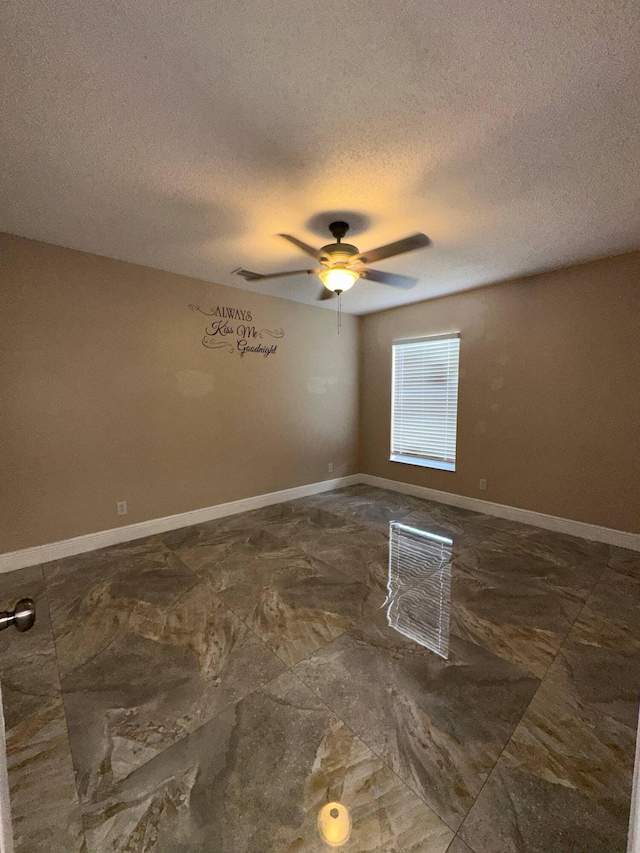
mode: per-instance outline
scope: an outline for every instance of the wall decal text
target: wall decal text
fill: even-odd
[[[207,311],[203,310],[199,305],[190,304],[189,308],[211,318],[210,324],[206,329],[202,341],[203,346],[209,349],[222,349],[231,353],[237,352],[241,357],[248,353],[253,353],[268,357],[277,353],[278,349],[278,344],[262,344],[258,342],[266,336],[276,340],[285,336],[283,329],[266,329],[252,324],[253,317],[251,312],[232,307],[218,306]]]

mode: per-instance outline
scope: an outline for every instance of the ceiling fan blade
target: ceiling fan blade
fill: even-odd
[[[327,288],[323,286],[322,290],[317,297],[317,301],[322,301],[334,298],[336,294]]]
[[[320,251],[315,249],[311,246],[290,235],[286,234],[279,234],[279,235],[295,245],[303,251],[318,260],[319,260],[321,256]]]
[[[362,271],[362,277],[368,280],[380,283],[407,289],[412,287],[418,282],[417,278],[396,274],[386,272],[367,268],[366,270]]]
[[[319,272],[319,270],[307,269],[288,271],[284,271],[266,274],[262,274],[244,269],[240,268],[232,272],[242,277],[247,281],[253,281],[269,279],[287,276],[303,274],[313,274]]]
[[[376,262],[386,258],[416,250],[428,246],[431,241],[425,234],[417,233],[416,234],[398,241],[362,253],[352,259],[352,262],[357,262],[365,264]]]

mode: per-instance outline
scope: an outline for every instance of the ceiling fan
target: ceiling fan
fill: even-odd
[[[416,278],[368,268],[367,264],[428,246],[431,240],[424,234],[418,233],[398,241],[361,253],[356,246],[341,242],[349,229],[349,224],[340,220],[329,224],[329,229],[335,241],[318,250],[294,237],[287,234],[280,235],[317,260],[321,269],[306,269],[263,274],[240,268],[234,272],[249,281],[254,281],[300,274],[318,274],[324,286],[317,299],[321,300],[329,299],[346,291],[360,278],[393,286],[407,288],[414,286],[417,282]]]

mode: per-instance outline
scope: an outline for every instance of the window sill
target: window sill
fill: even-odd
[[[397,454],[392,454],[390,457],[390,461],[413,465],[416,466],[455,472],[455,463],[409,456],[405,456]]]

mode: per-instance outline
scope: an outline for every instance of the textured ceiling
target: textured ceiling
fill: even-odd
[[[322,285],[307,275],[250,285],[229,272],[240,266],[261,271],[304,268],[309,259],[275,234],[287,231],[319,247],[331,239],[318,228],[336,212],[352,211],[354,243],[364,250],[420,230],[432,237],[432,248],[380,263],[378,268],[420,277],[420,284],[407,291],[361,281],[343,299],[344,311],[364,313],[640,246],[640,5],[634,0],[384,0],[111,0],[4,0],[0,7],[0,145],[0,230],[286,298],[312,302]]]

